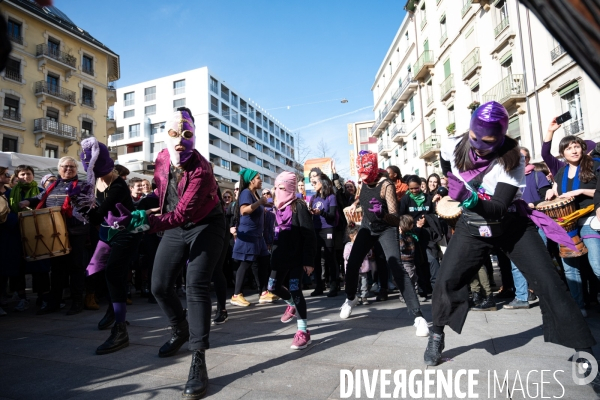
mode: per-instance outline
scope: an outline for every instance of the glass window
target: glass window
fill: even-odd
[[[2,151],[5,152],[17,152],[18,148],[18,143],[17,139],[10,138],[5,136],[2,140]]]
[[[367,128],[363,128],[359,129],[360,142],[366,142],[369,140],[368,136],[368,132]]]
[[[247,144],[248,140],[246,136],[241,134],[239,136],[239,140],[244,143]]]
[[[84,87],[83,89],[82,87],[82,104],[92,107],[94,106],[93,97],[93,90],[89,88]]]
[[[57,159],[58,157],[58,146],[46,145],[45,151],[44,153],[46,158],[52,158]]]
[[[82,62],[82,71],[90,75],[94,75],[93,62],[93,58],[89,56],[85,55],[83,55]]]
[[[478,83],[476,86],[471,89],[471,97],[472,102],[480,102],[480,87]]]
[[[151,87],[147,88],[144,89],[145,95],[145,101],[151,101],[156,99],[156,86]]]
[[[52,38],[48,38],[47,44],[49,53],[51,53],[57,55],[59,54],[60,50],[60,41],[56,39]]]
[[[129,92],[124,94],[124,105],[127,106],[134,105],[135,97],[135,92]]]
[[[255,163],[256,164],[260,166],[263,166],[263,160],[258,158],[256,158]]]
[[[182,99],[178,99],[173,101],[173,110],[175,111],[180,107],[185,107],[186,103],[186,99],[184,98]]]
[[[220,128],[221,131],[227,134],[231,133],[230,132],[230,130],[229,126],[225,125],[226,124],[221,123]]]
[[[230,170],[230,161],[229,161],[222,159],[221,160],[220,166],[225,169]]]
[[[229,101],[229,89],[226,87],[222,85],[221,86],[221,98],[226,101]]]
[[[87,136],[89,136],[93,135],[93,123],[90,121],[83,120],[82,123],[81,130],[82,128],[82,135]]]
[[[57,76],[49,73],[46,79],[48,86],[51,91],[57,91],[59,90],[59,86],[60,78]]]
[[[145,109],[145,116],[152,115],[156,114],[156,105],[152,105],[150,106],[146,106]]]
[[[218,94],[218,81],[212,77],[210,77],[210,90],[216,94]]]
[[[55,122],[58,122],[59,118],[59,114],[58,110],[48,108],[46,112],[46,117],[51,120]]]
[[[238,96],[234,93],[232,92],[231,94],[230,103],[237,108],[238,106]]]
[[[220,112],[219,111],[219,101],[216,97],[212,96],[210,96],[211,100],[211,110],[216,113]]]
[[[16,40],[22,44],[22,24],[12,19],[8,19],[8,34],[11,39]]]
[[[224,118],[229,119],[230,119],[230,107],[223,103],[221,105],[221,113]]]
[[[151,127],[151,135],[153,135],[164,132],[165,121],[160,123],[152,124]]]
[[[135,115],[135,110],[133,109],[134,110],[130,110],[124,111],[124,118],[128,118],[136,116]]]
[[[135,152],[139,152],[143,151],[143,145],[136,145],[132,147],[134,153]]]
[[[573,135],[581,132],[584,130],[582,113],[582,108],[579,87],[574,87],[576,88],[562,95],[561,100],[561,107],[563,112],[569,111],[572,117],[572,119],[565,124],[564,128],[567,135]]]
[[[4,104],[4,109],[3,114],[4,118],[20,121],[20,117],[19,110],[20,100],[15,98],[9,97],[5,97]]]
[[[10,58],[8,58],[5,71],[5,77],[12,80],[20,82],[22,81],[21,70],[21,61],[16,59]]]
[[[131,138],[140,136],[140,124],[132,124],[134,125],[129,125],[129,137]]]
[[[173,94],[176,95],[177,95],[185,93],[185,78],[184,80],[180,80],[176,81],[173,82]]]

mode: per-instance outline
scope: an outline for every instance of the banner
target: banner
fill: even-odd
[[[310,181],[310,173],[311,169],[315,168],[319,168],[323,173],[332,178],[332,158],[326,157],[328,158],[319,158],[306,160],[304,164],[304,179],[307,198],[313,196],[315,192]]]

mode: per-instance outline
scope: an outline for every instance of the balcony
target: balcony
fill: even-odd
[[[406,136],[407,132],[406,128],[404,124],[398,124],[394,126],[394,127],[390,132],[390,136],[394,142],[398,143],[402,142],[404,137]]]
[[[110,136],[110,140],[111,142],[115,142],[120,140],[124,140],[125,138],[124,133],[119,133]]]
[[[522,105],[526,98],[524,86],[524,76],[521,74],[515,74],[505,78],[484,94],[481,101],[484,103],[491,101],[496,101],[502,104],[507,109],[516,104],[519,108],[519,113],[525,113],[524,109]]]
[[[378,150],[379,154],[385,157],[389,157],[395,144],[395,143],[390,140],[389,141],[389,137],[380,141],[378,146]]]
[[[566,53],[565,49],[560,45],[559,45],[551,51],[551,61],[554,62],[564,54]]]
[[[38,99],[38,107],[48,98],[52,101],[54,101],[65,105],[69,108],[69,112],[76,104],[76,96],[75,92],[61,87],[57,85],[54,85],[44,81],[38,81],[35,85],[35,94]]]
[[[451,97],[452,97],[456,90],[455,88],[454,81],[454,75],[450,74],[442,83],[440,86],[440,91],[441,95],[440,97],[441,101],[444,101]]]
[[[22,77],[20,73],[20,71],[7,68],[6,67],[4,77],[7,79],[17,82],[21,83],[22,81]]]
[[[420,158],[423,159],[429,158],[440,152],[441,145],[441,141],[440,136],[432,135],[425,140],[420,146]]]
[[[448,39],[448,36],[447,31],[445,32],[443,32],[440,38],[440,46],[442,46],[444,42]]]
[[[464,17],[468,12],[470,9],[473,2],[473,0],[466,0],[461,10],[461,15],[464,19]]]
[[[24,44],[22,36],[15,34],[12,32],[8,32],[9,39],[13,42],[19,44],[19,45],[23,45]]]
[[[420,26],[422,31],[424,29],[427,23],[427,22],[426,18],[423,18],[421,22],[421,25]]]
[[[115,104],[117,100],[117,98],[116,85],[112,82],[108,84],[107,91],[107,106],[109,107]]]
[[[106,123],[107,134],[110,135],[115,132],[116,132],[116,121],[113,119],[108,119],[107,118]]]
[[[584,131],[583,120],[581,119],[573,122],[569,124],[564,126],[565,135],[576,135],[580,134]]]
[[[481,67],[480,48],[476,46],[462,62],[462,79],[465,80],[480,72]]]
[[[67,80],[76,69],[76,58],[72,55],[61,51],[49,46],[46,44],[40,44],[36,46],[36,57],[40,60],[38,64],[38,69],[41,69],[47,63],[49,63],[64,70]]]
[[[508,18],[504,18],[496,27],[495,26],[494,33],[496,39],[505,29],[509,27],[510,23]]]
[[[40,118],[34,120],[34,128],[33,132],[35,135],[35,143],[36,147],[40,147],[40,140],[44,138],[46,134],[60,139],[65,140],[65,149],[66,149],[77,140],[77,128],[72,126],[55,121],[49,118]]]
[[[119,155],[118,160],[119,164],[123,165],[124,164],[137,162],[141,162],[145,161],[144,158],[144,151],[136,151],[138,152],[133,152]]]
[[[422,81],[427,75],[433,71],[434,65],[434,56],[433,51],[429,50],[423,52],[414,65],[413,70],[414,74],[414,79],[418,81]]]
[[[3,119],[18,122],[22,122],[21,118],[21,114],[17,111],[13,109],[5,109],[3,112]]]
[[[409,72],[402,82],[402,83],[394,93],[390,101],[386,106],[375,123],[371,128],[371,134],[376,137],[383,130],[384,126],[381,122],[385,121],[389,124],[397,114],[402,106],[411,96],[417,89],[418,84]]]

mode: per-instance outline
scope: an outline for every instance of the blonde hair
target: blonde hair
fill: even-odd
[[[76,160],[73,157],[69,156],[65,156],[59,159],[57,167],[60,168],[63,163],[67,161],[70,161],[74,163],[76,167],[77,168],[78,168],[78,164]]]

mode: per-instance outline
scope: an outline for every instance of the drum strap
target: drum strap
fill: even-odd
[[[58,182],[59,181],[55,181],[49,186],[43,194],[41,200],[36,208],[37,209],[41,209],[46,205],[46,201],[50,194],[54,189]],[[61,211],[65,217],[69,218],[72,217],[72,212],[73,210],[71,205],[69,196],[66,197],[61,207]],[[78,180],[76,179],[71,183],[72,189],[76,187]]]

